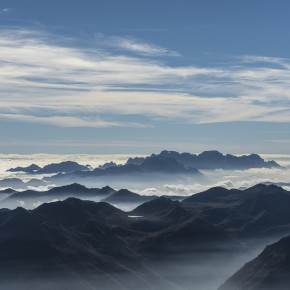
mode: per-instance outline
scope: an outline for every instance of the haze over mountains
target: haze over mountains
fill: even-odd
[[[140,184],[141,188],[153,186],[158,183],[168,186],[188,183],[193,185],[203,180],[207,183],[207,175],[211,172],[239,173],[259,169],[269,172],[286,170],[273,161],[266,161],[255,154],[243,156],[224,155],[216,151],[206,151],[198,155],[171,151],[163,151],[159,154],[143,157],[130,158],[122,166],[112,162],[108,162],[94,169],[71,161],[51,164],[41,167],[34,164],[27,167],[12,168],[8,171],[13,177],[0,180],[0,185],[3,189],[0,193],[0,255],[2,259],[0,265],[0,288],[7,289],[74,289],[154,289],[158,290],[175,289],[217,290],[219,286],[240,285],[240,281],[247,281],[247,288],[256,278],[249,278],[247,268],[243,268],[227,281],[230,276],[247,262],[255,257],[268,244],[290,234],[290,193],[287,189],[287,183],[281,183],[284,189],[274,184],[269,178],[265,183],[245,188],[237,188],[213,187],[198,193],[174,194],[166,195],[153,188],[144,194],[142,190],[133,190],[130,181]],[[262,268],[267,259],[261,259],[258,267]],[[255,262],[250,271],[260,273],[255,267]],[[101,182],[107,185],[96,186]],[[15,270],[18,274],[14,278]]]
[[[26,167],[19,167],[13,168],[6,170],[9,172],[22,172],[38,174],[49,174],[63,172],[69,173],[71,172],[85,170],[89,170],[91,166],[85,166],[81,165],[76,162],[68,161],[64,161],[66,162],[48,164],[42,168],[38,166],[35,164],[31,164],[30,166]]]
[[[145,158],[129,158],[126,164],[131,164],[140,165],[144,163],[144,161],[152,159],[157,158],[171,159],[176,161],[181,164],[187,168],[206,169],[244,169],[266,167],[264,168],[280,167],[275,161],[271,161],[265,162],[259,155],[255,154],[239,156],[235,156],[230,154],[223,155],[223,154],[219,152],[214,150],[210,151],[205,151],[199,154],[181,153],[173,151],[168,151],[164,150],[158,155],[153,154],[149,157]]]
[[[213,171],[218,169],[223,170],[244,170],[256,168],[281,168],[275,161],[266,161],[255,154],[239,156],[234,156],[229,154],[224,155],[216,151],[206,151],[198,155],[187,153],[180,153],[173,151],[163,151],[158,155],[153,154],[145,158],[139,157],[133,158],[129,158],[125,164],[119,165],[113,162],[108,162],[94,169],[88,165],[84,166],[77,163],[69,161],[49,164],[41,168],[34,164],[27,167],[18,167],[9,169],[8,172],[15,173],[25,173],[29,177],[38,174],[38,177],[47,174],[51,175],[38,180],[38,186],[44,186],[48,184],[52,184],[65,185],[73,183],[80,183],[89,187],[95,187],[104,186],[108,184],[115,187],[134,188],[144,189],[145,185],[149,183],[153,186],[158,186],[165,183],[172,182],[185,184],[203,180],[207,177],[207,173],[199,170]],[[34,186],[32,182],[25,184],[20,180],[6,178],[6,180],[0,180],[0,187],[26,188],[29,186]]]
[[[290,235],[273,244],[266,247],[262,253],[253,260],[244,265],[244,266],[226,281],[218,290],[230,290],[234,289],[239,290],[285,290],[289,288],[290,282]]]
[[[233,267],[218,267],[222,260],[241,266],[245,262],[245,258],[265,245],[266,241],[277,239],[290,232],[290,192],[276,186],[260,184],[246,190],[215,188],[187,197],[181,202],[164,197],[143,197],[152,199],[129,212],[124,212],[104,202],[83,201],[75,198],[44,204],[33,210],[16,209],[0,211],[0,254],[2,258],[0,266],[1,285],[13,290],[22,285],[23,290],[33,286],[48,289],[55,287],[73,287],[69,289],[114,289],[119,285],[125,289],[136,287],[143,289],[217,289],[233,271]],[[116,191],[108,187],[100,189],[89,189],[77,184],[73,184],[69,186],[57,187],[45,192],[27,191],[13,193],[7,200],[19,197],[39,198],[38,194],[60,196],[66,193],[81,197],[98,196],[114,202],[135,202],[137,195],[127,190]],[[214,273],[187,273],[187,278],[183,279],[184,264],[196,270],[200,264],[216,265],[217,269]],[[12,280],[15,271],[19,274]],[[48,275],[56,279],[48,279]],[[175,263],[167,263],[175,260]]]
[[[129,158],[125,164],[126,165],[118,165],[114,162],[110,162],[100,166],[92,171],[99,172],[100,169],[108,173],[118,173],[121,171],[109,169],[114,167],[124,168],[124,171],[129,170],[133,168],[138,171],[139,170],[144,172],[148,171],[175,172],[186,172],[186,169],[233,169],[245,169],[266,167],[264,168],[280,167],[275,161],[266,161],[256,154],[237,156],[229,154],[224,155],[217,151],[205,151],[199,154],[181,153],[173,151],[168,151],[164,150],[159,154],[153,154],[150,156],[144,158],[140,157],[133,158]],[[15,172],[38,173],[40,174],[51,173],[68,173],[76,171],[86,171],[91,169],[89,165],[84,166],[72,161],[64,161],[66,162],[48,164],[42,168],[33,163],[27,167],[18,167],[9,169],[6,171]],[[134,165],[134,167],[130,167],[129,165]]]

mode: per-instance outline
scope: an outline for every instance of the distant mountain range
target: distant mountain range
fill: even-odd
[[[153,154],[149,157],[143,158],[138,157],[136,158],[129,158],[126,164],[142,165],[146,161],[156,158],[167,159],[173,160],[181,164],[186,168],[207,169],[222,169],[226,170],[233,169],[239,169],[243,170],[253,168],[264,168],[280,167],[275,161],[271,161],[265,162],[259,155],[255,154],[239,156],[235,156],[230,154],[223,155],[223,154],[217,151],[205,151],[200,154],[180,153],[173,151],[168,151],[164,150],[158,155]]]
[[[29,187],[27,186],[37,187],[45,185],[45,184],[42,180],[34,178],[26,182],[22,181],[22,179],[18,178],[8,178],[0,180],[0,187],[3,188],[7,188],[11,187],[14,189],[21,189]]]
[[[35,178],[27,182],[23,182],[20,178],[7,178],[0,181],[0,188],[10,187],[14,189],[25,189],[31,186],[35,187],[44,186],[49,184],[62,185],[67,185],[73,183],[80,183],[90,187],[103,186],[106,184],[111,184],[116,187],[122,187],[146,184],[150,182],[153,187],[162,183],[175,182],[181,183],[188,182],[189,178],[196,181],[204,179],[206,173],[201,173],[200,170],[213,170],[217,169],[230,170],[244,170],[252,168],[279,168],[280,166],[274,161],[265,161],[260,156],[255,154],[239,156],[234,156],[229,154],[225,155],[217,151],[205,151],[199,155],[187,153],[180,153],[173,151],[163,151],[159,154],[153,154],[145,158],[139,157],[133,158],[129,158],[124,165],[118,165],[113,162],[109,162],[94,169],[89,165],[81,165],[76,162],[68,161],[57,163],[48,164],[42,168],[34,164],[27,167],[18,167],[9,169],[8,172],[24,172],[30,175],[35,174],[53,174],[55,175],[43,177],[41,180]]]
[[[89,165],[84,166],[77,163],[78,162],[67,161],[59,163],[54,163],[47,165],[42,168],[34,164],[27,167],[18,167],[9,169],[8,172],[25,172],[29,174],[42,174],[63,173],[51,179],[58,179],[68,177],[82,177],[105,176],[109,176],[135,174],[152,174],[156,173],[171,174],[180,174],[201,175],[200,170],[225,169],[223,170],[238,169],[243,170],[253,168],[266,168],[281,167],[274,161],[266,161],[256,154],[239,156],[229,155],[231,154],[224,155],[217,151],[205,151],[199,155],[187,153],[180,153],[173,151],[163,151],[158,155],[153,154],[150,156],[143,158],[138,157],[134,158],[129,158],[125,165],[118,165],[113,162],[107,163],[93,170],[92,171]]]
[[[236,169],[243,170],[251,168],[267,168],[280,167],[276,162],[272,161],[265,162],[262,158],[255,154],[244,156],[223,155],[217,151],[206,151],[198,155],[186,153],[181,154],[173,151],[163,151],[157,155],[153,154],[145,158],[129,158],[125,165],[116,165],[113,163],[109,163],[90,171],[77,171],[69,173],[60,173],[54,176],[44,178],[45,182],[60,184],[67,184],[73,182],[77,182],[81,183],[84,179],[89,180],[104,179],[109,183],[111,178],[115,178],[124,180],[131,183],[133,178],[139,183],[151,181],[153,183],[166,182],[174,180],[179,181],[187,177],[198,179],[204,177],[200,170],[209,170],[220,169],[231,170]]]
[[[32,174],[32,173],[37,174],[49,174],[62,172],[69,173],[71,172],[85,170],[83,171],[90,170],[90,166],[88,164],[87,166],[81,165],[76,162],[69,161],[65,161],[60,163],[55,163],[49,164],[45,166],[42,168],[34,164],[29,165],[31,166],[25,167],[19,167],[13,168],[6,170],[9,172],[24,172]]]
[[[55,187],[45,191],[30,190],[20,191],[12,191],[11,188],[9,192],[5,192],[7,195],[10,191],[10,196],[0,202],[0,205],[5,206],[10,206],[17,205],[16,201],[20,201],[20,200],[24,201],[29,202],[29,201],[34,202],[40,201],[45,202],[51,201],[55,199],[64,199],[70,197],[75,197],[85,199],[100,198],[98,199],[104,198],[117,191],[107,186],[99,189],[97,188],[88,188],[82,185],[74,183],[74,184],[57,187]]]

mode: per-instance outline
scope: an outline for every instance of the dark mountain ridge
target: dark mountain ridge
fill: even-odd
[[[115,192],[109,196],[102,200],[102,201],[112,203],[142,203],[155,198],[158,196],[143,196],[136,193],[130,191],[126,189],[122,189],[120,190]]]
[[[141,205],[129,212],[122,211],[105,202],[84,201],[72,197],[62,201],[44,204],[33,210],[17,209],[0,211],[0,286],[4,289],[9,289],[4,284],[9,282],[15,285],[24,285],[21,289],[39,288],[38,277],[43,277],[42,289],[51,289],[59,285],[65,289],[114,289],[118,288],[129,289],[136,287],[142,289],[178,289],[180,280],[171,275],[165,277],[164,267],[169,259],[182,255],[188,256],[193,262],[197,255],[202,257],[211,253],[217,253],[227,260],[234,253],[246,253],[251,245],[246,239],[263,239],[265,234],[275,236],[283,230],[290,232],[290,215],[287,210],[290,205],[290,193],[276,186],[259,184],[244,191],[217,187],[192,196],[181,202],[162,197],[156,198]],[[124,197],[135,198],[135,193],[124,189],[110,194]],[[86,187],[76,184],[64,187],[64,191],[87,191]],[[161,268],[155,267],[156,261],[163,263]],[[190,284],[186,284],[182,289],[190,289]],[[52,190],[57,192],[62,191],[60,187]],[[105,190],[110,191],[109,186]],[[240,242],[245,243],[246,248]],[[44,277],[54,277],[49,279]]]
[[[289,288],[290,282],[290,235],[273,244],[266,247],[262,253],[258,257],[244,265],[244,266],[226,281],[218,290],[249,290],[247,289],[256,290],[285,290]]]
[[[35,164],[31,164],[30,166],[26,167],[21,167],[11,168],[6,171],[9,172],[19,172],[34,173],[32,172],[37,171],[41,169],[41,167],[39,167],[39,166]]]
[[[103,198],[112,194],[117,191],[107,186],[100,188],[88,188],[79,184],[75,183],[73,184],[63,186],[55,187],[45,191],[29,190],[21,191],[13,193],[8,197],[2,201],[0,204],[3,206],[19,200],[27,201],[28,200],[36,202],[37,201],[50,201],[53,199],[63,199],[69,197],[74,197],[86,199],[94,198],[98,197]]]
[[[159,254],[155,251],[162,246],[163,251],[170,255],[185,250],[193,250],[196,246],[195,240],[209,246],[208,235],[202,235],[206,232],[210,234],[210,240],[226,241],[235,244],[232,240],[212,225],[209,230],[204,228],[204,222],[196,221],[189,217],[178,221],[174,224],[165,221],[172,215],[170,211],[162,217],[163,227],[158,231],[145,231],[135,223],[136,219],[131,217],[126,213],[104,202],[83,201],[75,198],[70,198],[65,200],[41,205],[37,209],[29,211],[21,208],[13,210],[0,211],[0,287],[7,289],[29,289],[33,286],[39,289],[53,289],[100,289],[131,289],[135,287],[142,289],[179,289],[177,285],[150,270],[145,263],[152,255],[157,258]]]
[[[234,236],[247,237],[263,236],[286,233],[290,231],[290,214],[289,210],[290,204],[290,192],[274,185],[258,184],[243,191],[235,189],[230,190],[223,188],[212,188],[204,192],[192,196],[183,200],[182,204],[189,210],[197,212],[205,219],[232,233]]]

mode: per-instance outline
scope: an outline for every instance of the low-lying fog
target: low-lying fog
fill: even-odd
[[[154,180],[149,178],[140,179],[116,177],[105,177],[94,179],[82,180],[80,183],[88,187],[102,187],[108,185],[117,190],[125,188],[142,195],[170,195],[189,196],[195,193],[200,192],[212,187],[219,186],[227,188],[237,188],[241,189],[250,187],[258,183],[264,182],[287,183],[282,186],[286,189],[290,191],[290,155],[260,155],[267,160],[274,160],[284,167],[280,169],[276,168],[271,169],[263,168],[258,168],[246,170],[204,170],[200,171],[205,175],[201,178],[195,177],[191,178],[187,177],[173,180],[172,178],[163,175],[155,176]],[[124,164],[130,155],[49,155],[45,154],[23,155],[8,155],[2,154],[0,157],[0,179],[15,177],[20,178],[26,182],[32,178],[41,178],[48,175],[29,175],[22,173],[16,173],[6,172],[7,169],[19,166],[27,166],[33,163],[42,166],[51,163],[55,163],[67,160],[76,161],[82,164],[90,164],[93,168],[106,162],[113,161],[119,164]],[[35,200],[29,205],[23,201],[19,200],[19,206],[30,208],[34,208],[41,204],[41,201]],[[36,188],[28,185],[27,189],[31,189],[41,191],[45,191],[57,185],[54,184],[49,184]],[[132,209],[132,205],[125,205],[116,205],[127,211]],[[7,196],[1,195],[0,200]],[[97,197],[94,201],[101,201]],[[50,200],[55,202],[55,199]]]

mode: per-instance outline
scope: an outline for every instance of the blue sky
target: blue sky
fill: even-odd
[[[253,0],[249,1],[201,0],[194,1],[146,0],[84,0],[80,1],[0,0],[0,153],[74,153],[107,154],[118,153],[147,154],[165,149],[196,152],[213,149],[229,153],[278,153],[289,154],[290,133],[290,1]]]

